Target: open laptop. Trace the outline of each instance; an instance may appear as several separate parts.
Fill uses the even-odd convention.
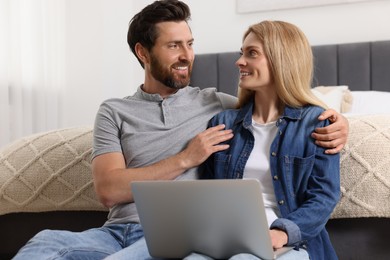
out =
[[[206,255],[216,259],[226,259],[238,253],[249,253],[264,259],[273,259],[292,248],[287,247],[274,251],[271,244],[268,225],[259,182],[253,179],[241,180],[225,180],[197,180],[175,181],[141,181],[132,183],[131,187],[139,215],[150,256],[162,258],[182,258],[194,252]]]

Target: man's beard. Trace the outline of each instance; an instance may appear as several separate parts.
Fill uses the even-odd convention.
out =
[[[187,75],[184,75],[178,74],[178,77],[174,77],[176,76],[171,72],[163,67],[162,65],[154,55],[150,55],[151,63],[151,73],[154,78],[165,85],[166,86],[170,88],[176,89],[180,89],[185,87],[189,85],[191,73],[191,65],[189,61],[177,63],[173,65],[178,67],[182,66],[186,66],[188,67],[188,71]]]

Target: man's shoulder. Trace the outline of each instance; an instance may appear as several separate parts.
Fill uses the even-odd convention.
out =
[[[119,114],[128,114],[128,111],[130,111],[134,108],[138,108],[141,106],[138,104],[134,104],[137,103],[132,101],[132,98],[126,97],[124,98],[110,98],[103,101],[100,105],[98,110],[98,114],[103,115],[110,115],[110,117],[114,117],[114,115]]]
[[[125,96],[127,97],[119,98],[109,98],[105,100],[101,103],[101,106],[112,107],[118,107],[125,105],[127,106],[133,102],[131,101],[138,100],[133,96]]]
[[[188,93],[205,94],[214,94],[218,91],[216,90],[218,89],[210,87],[206,88],[195,87],[191,86],[187,86],[185,89]]]
[[[100,104],[107,104],[111,105],[112,104],[118,104],[122,102],[123,102],[124,98],[110,98],[105,100]]]
[[[220,103],[223,109],[228,109],[233,108],[236,106],[237,102],[237,97],[230,95],[226,93],[220,92],[215,88],[210,88],[212,87],[200,89],[199,87],[190,87],[189,85],[188,90],[189,92],[194,94],[195,93],[200,96],[207,101],[213,101],[211,100],[217,101]]]
[[[216,88],[202,88],[189,86],[182,90],[182,91],[186,94],[181,96],[185,96],[185,98],[193,100],[196,99],[201,100],[205,102],[208,102],[219,101],[219,97],[218,97]]]

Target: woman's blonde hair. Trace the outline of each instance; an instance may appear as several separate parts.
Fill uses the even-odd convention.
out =
[[[311,86],[313,74],[313,57],[311,47],[305,35],[299,28],[292,24],[281,21],[264,21],[250,26],[243,36],[243,41],[251,32],[257,37],[263,45],[264,54],[267,58],[271,75],[275,84],[277,94],[281,102],[285,105],[293,107],[301,107],[307,105],[317,105],[326,108],[326,105],[314,96],[311,91]],[[250,101],[254,95],[254,91],[239,88],[238,97],[238,107],[241,107]]]

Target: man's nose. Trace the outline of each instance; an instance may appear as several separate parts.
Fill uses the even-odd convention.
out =
[[[192,48],[187,47],[183,47],[181,50],[181,52],[180,57],[179,55],[180,60],[185,60],[189,61],[193,60],[194,54]]]

